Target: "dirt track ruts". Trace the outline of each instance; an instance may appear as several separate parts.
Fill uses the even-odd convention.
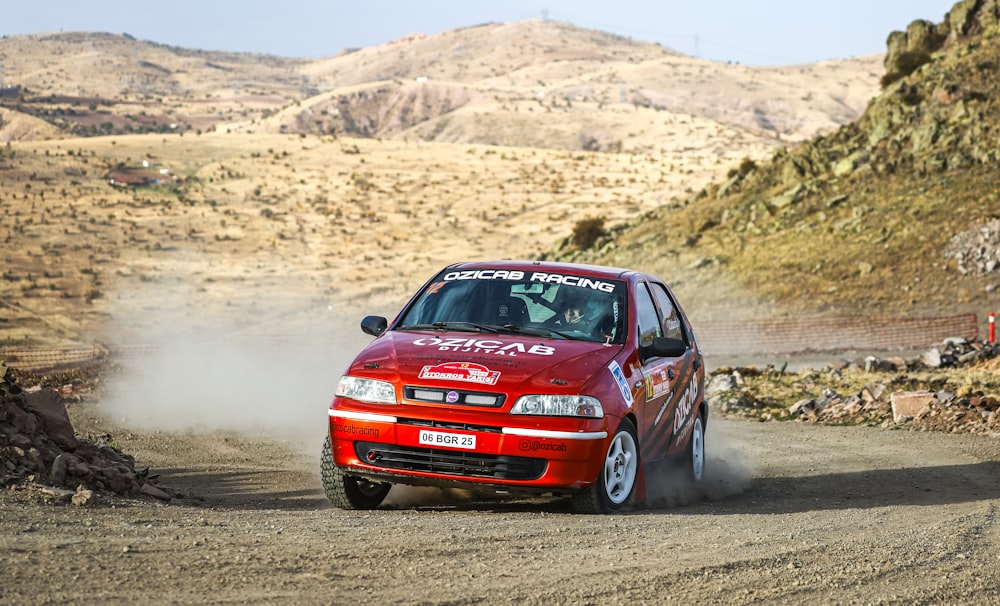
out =
[[[709,496],[687,504],[609,516],[574,516],[564,501],[454,501],[401,495],[411,506],[368,512],[347,512],[330,508],[318,487],[318,456],[303,454],[301,445],[223,434],[116,433],[118,444],[162,476],[160,483],[183,491],[188,498],[168,504],[129,500],[106,501],[96,506],[40,505],[20,493],[6,492],[0,498],[0,601],[7,604],[138,603],[602,604],[716,603],[939,604],[1000,603],[1000,533],[996,520],[1000,491],[1000,440],[992,437],[784,423],[752,423],[712,418],[708,429]],[[94,422],[75,413],[78,429]]]

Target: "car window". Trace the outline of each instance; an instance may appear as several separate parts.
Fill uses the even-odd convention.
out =
[[[639,330],[639,342],[640,346],[650,346],[653,342],[654,338],[663,336],[661,325],[651,296],[645,283],[641,283],[636,290],[637,319]]]
[[[660,311],[662,320],[661,324],[664,336],[683,340],[687,343],[681,319],[675,304],[662,284],[652,282],[651,287],[655,299]]]
[[[480,269],[472,271],[455,270],[442,272],[426,286],[396,326],[428,326],[439,322],[462,323],[501,328],[514,332],[518,329],[533,329],[543,335],[552,334],[560,338],[617,343],[623,343],[625,336],[625,283],[615,280],[606,280],[570,275],[526,271]]]

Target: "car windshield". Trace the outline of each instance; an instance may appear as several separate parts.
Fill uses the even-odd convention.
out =
[[[429,283],[394,328],[422,330],[465,330],[481,332],[501,332],[619,344],[624,342],[625,332],[626,288],[624,282],[564,274],[495,269],[446,270]]]

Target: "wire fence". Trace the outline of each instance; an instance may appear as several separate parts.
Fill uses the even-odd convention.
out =
[[[948,316],[917,317],[864,316],[860,317],[804,317],[741,321],[717,321],[696,326],[696,335],[703,352],[712,355],[780,355],[808,353],[862,351],[902,351],[934,346],[950,338],[978,339],[978,322],[975,313]],[[33,349],[0,349],[0,362],[24,371],[41,372],[91,366],[109,359],[135,359],[154,354],[158,349],[153,345],[129,344],[109,347],[97,345],[88,347]],[[339,346],[334,340],[305,344],[296,339],[277,336],[250,337],[244,345],[265,346],[278,356],[285,352],[320,356]],[[199,343],[191,343],[192,351],[198,350]]]
[[[873,316],[776,318],[763,320],[711,322],[695,328],[699,343],[705,353],[719,355],[774,354],[791,354],[817,352],[877,351],[904,351],[933,346],[951,338],[978,339],[978,323],[976,314],[962,314],[953,316],[913,317]]]

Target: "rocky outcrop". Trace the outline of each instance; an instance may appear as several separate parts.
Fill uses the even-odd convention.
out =
[[[887,53],[884,60],[887,77],[887,81],[891,82],[912,72],[915,60],[929,60],[930,55],[946,46],[980,34],[996,27],[1000,19],[1000,0],[962,0],[954,5],[941,23],[937,24],[924,20],[914,20],[905,31],[895,31],[890,34],[887,41]]]
[[[905,31],[889,35],[886,63],[889,80],[883,93],[871,101],[860,120],[794,148],[778,150],[770,161],[722,185],[711,185],[698,195],[720,198],[737,194],[745,201],[731,208],[726,219],[742,221],[755,214],[752,206],[763,198],[775,224],[780,226],[782,215],[795,212],[796,204],[809,203],[814,210],[827,206],[834,193],[856,180],[894,174],[933,175],[949,170],[991,165],[1000,158],[1000,68],[1000,0],[966,0],[957,4],[941,24],[915,20]],[[756,228],[767,232],[766,220],[755,222]]]
[[[949,30],[948,37],[951,42],[964,38],[978,35],[1000,24],[1000,0],[962,0],[956,3],[946,17]]]

